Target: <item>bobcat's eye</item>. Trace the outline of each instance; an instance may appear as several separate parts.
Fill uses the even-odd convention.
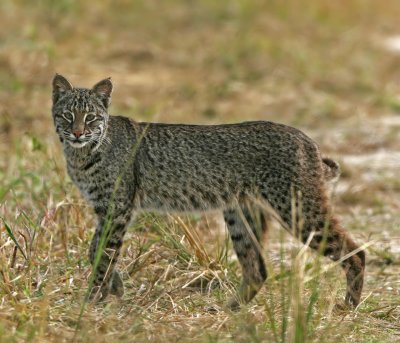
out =
[[[87,114],[85,119],[86,123],[89,123],[95,120],[96,120],[96,115],[92,113],[88,113],[90,114]]]
[[[71,123],[74,119],[74,116],[72,112],[66,112],[62,113],[63,118],[67,121]]]

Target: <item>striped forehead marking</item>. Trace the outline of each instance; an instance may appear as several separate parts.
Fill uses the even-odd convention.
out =
[[[92,103],[93,99],[91,99],[91,95],[87,90],[83,90],[77,89],[74,92],[73,97],[71,97],[71,101],[68,103],[68,107],[73,111],[79,113],[87,113],[91,111],[94,111],[95,106]]]

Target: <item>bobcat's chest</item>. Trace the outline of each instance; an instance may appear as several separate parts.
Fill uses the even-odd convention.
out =
[[[85,199],[93,205],[95,205],[105,200],[113,188],[113,183],[109,174],[106,169],[102,165],[101,158],[93,158],[81,163],[72,163],[67,160],[67,167],[68,173],[75,184],[79,189]]]

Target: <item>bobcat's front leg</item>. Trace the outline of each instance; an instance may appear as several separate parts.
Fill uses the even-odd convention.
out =
[[[96,301],[101,301],[105,299],[109,293],[121,297],[124,292],[122,279],[115,267],[118,259],[127,225],[130,219],[130,215],[128,211],[122,211],[112,216],[107,216],[102,209],[96,208],[95,210],[98,216],[98,225],[90,246],[89,256],[93,269],[92,283],[91,287],[90,298]]]

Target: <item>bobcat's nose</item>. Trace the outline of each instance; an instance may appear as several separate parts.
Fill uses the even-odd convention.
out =
[[[72,132],[75,137],[78,138],[81,136],[82,136],[83,132],[84,131],[78,130],[73,130],[73,132]]]

